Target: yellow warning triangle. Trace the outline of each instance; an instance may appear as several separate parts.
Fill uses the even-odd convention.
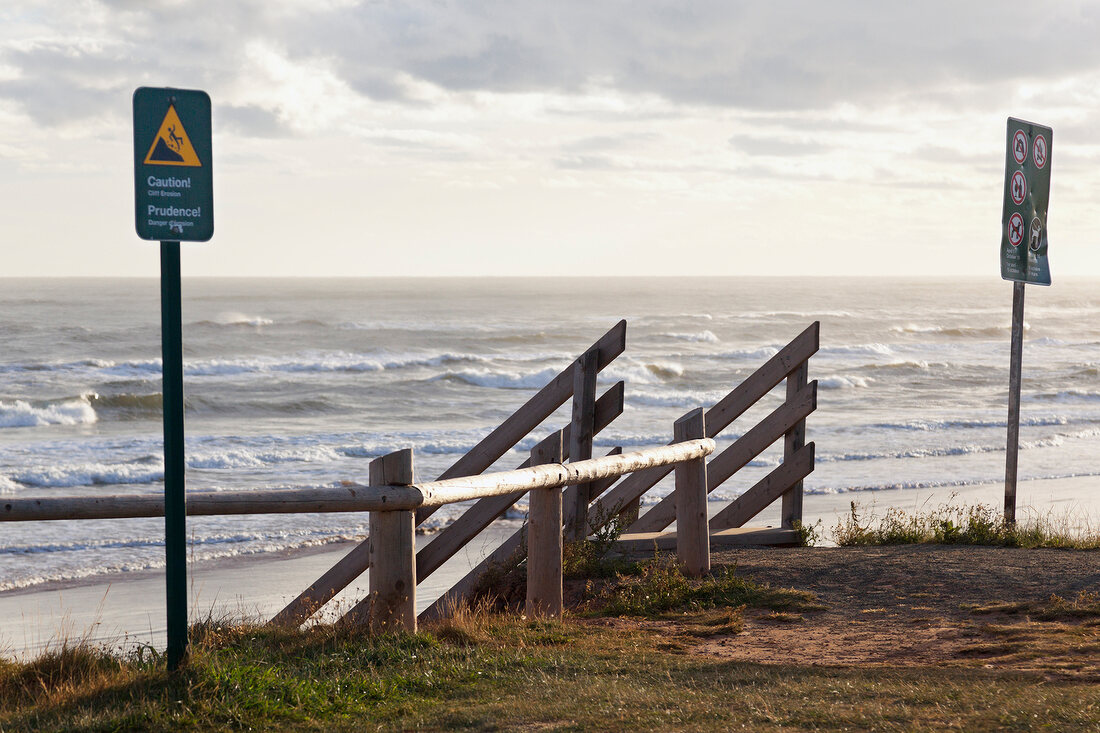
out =
[[[155,165],[165,165],[201,167],[202,165],[179,118],[174,106],[170,105],[156,136],[144,160],[144,164]]]

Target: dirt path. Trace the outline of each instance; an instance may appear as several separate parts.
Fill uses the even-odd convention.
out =
[[[698,653],[745,661],[823,665],[972,665],[1042,672],[1057,676],[1094,677],[1100,682],[1100,617],[1043,621],[1033,618],[1035,608],[1020,604],[1044,604],[1053,594],[1074,600],[1081,591],[1100,592],[1100,552],[928,546],[899,547],[838,548],[739,549],[715,553],[713,564],[735,565],[739,574],[776,586],[813,591],[828,610],[797,615],[776,614],[766,611],[747,611],[742,634],[706,639],[694,647]],[[1011,604],[999,612],[988,612],[996,604]]]

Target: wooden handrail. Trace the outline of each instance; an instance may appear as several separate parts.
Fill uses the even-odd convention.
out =
[[[713,439],[699,439],[639,451],[563,464],[550,464],[503,472],[408,485],[359,486],[238,492],[197,492],[187,496],[187,515],[217,515],[386,511],[412,510],[542,488],[551,488],[593,481],[658,466],[671,466],[708,455],[715,450]],[[27,521],[153,517],[164,516],[164,497],[155,495],[118,495],[106,497],[68,497],[9,499],[0,504],[0,521]]]

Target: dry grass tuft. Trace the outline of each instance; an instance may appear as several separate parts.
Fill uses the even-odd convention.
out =
[[[492,637],[493,615],[497,602],[492,597],[482,597],[471,603],[464,601],[457,604],[451,603],[444,611],[443,618],[430,624],[426,629],[442,642],[460,646],[474,646],[484,643]]]

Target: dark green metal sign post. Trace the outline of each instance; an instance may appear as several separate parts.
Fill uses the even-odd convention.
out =
[[[165,477],[165,542],[166,550],[167,660],[170,669],[176,669],[187,654],[187,603],[186,525],[183,368],[182,363],[182,326],[179,242],[161,241],[161,322],[162,332],[164,461]]]
[[[1013,281],[1012,326],[1010,348],[1009,402],[1007,425],[1004,519],[1007,524],[1015,524],[1018,457],[1025,286],[1029,283],[1050,286],[1051,280],[1048,257],[1047,217],[1050,191],[1052,136],[1052,128],[1009,117],[1007,125],[1006,168],[1002,218],[1001,265],[1002,278]]]
[[[169,669],[177,669],[187,655],[187,605],[186,516],[180,241],[208,241],[213,235],[210,98],[205,92],[193,90],[140,88],[134,94],[135,211],[137,236],[149,240],[160,240],[164,450],[167,631],[167,662]]]

